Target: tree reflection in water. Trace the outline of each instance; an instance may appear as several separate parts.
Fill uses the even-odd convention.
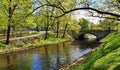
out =
[[[0,70],[57,70],[63,66],[75,60],[81,56],[82,56],[92,49],[93,48],[99,43],[97,42],[93,42],[89,43],[84,41],[80,42],[82,41],[77,41],[73,42],[67,42],[53,45],[41,47],[42,48],[33,49],[26,51],[16,53],[8,55],[0,55],[0,61],[1,59],[0,64],[1,62],[0,66]]]

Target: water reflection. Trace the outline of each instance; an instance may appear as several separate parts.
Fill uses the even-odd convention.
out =
[[[10,60],[10,56],[8,54],[6,57],[7,61],[7,65],[8,67],[11,66]]]
[[[27,51],[17,53],[13,53],[8,55],[0,55],[0,70],[56,70],[68,63],[69,63],[73,61],[81,56],[82,56],[88,52],[93,48],[98,45],[99,45],[99,42],[95,41],[94,42],[82,41],[77,41],[73,42],[70,42],[58,44],[53,45],[49,46],[45,46],[37,49],[34,49]]]
[[[66,58],[64,59],[66,59],[66,63],[69,63],[71,61],[70,56],[70,52],[69,54],[70,50],[71,49],[68,49],[65,47],[66,45],[67,44],[63,43],[63,47]]]
[[[42,70],[41,60],[41,56],[37,54],[33,54],[31,65],[31,70],[38,70],[36,69],[41,70]]]

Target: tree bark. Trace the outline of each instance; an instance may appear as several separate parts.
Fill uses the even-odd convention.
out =
[[[12,0],[8,0],[10,1],[10,5],[8,11],[9,15],[8,18],[8,22],[7,31],[7,35],[6,44],[9,44],[10,32],[11,26],[10,26],[12,15],[12,7],[11,9]]]
[[[49,38],[48,37],[48,27],[49,29],[48,25],[45,29],[46,31],[45,35],[45,39]]]
[[[48,38],[48,34],[49,22],[48,21],[49,17],[48,16],[46,20],[45,31],[46,31],[45,38],[46,40]],[[48,13],[47,12],[47,14],[48,14]]]
[[[59,22],[57,22],[57,31],[56,38],[60,37],[59,36]]]
[[[7,30],[7,35],[6,44],[9,44],[10,32],[10,28],[11,30],[10,24],[6,27],[8,27]]]
[[[68,24],[67,22],[65,28],[62,38],[66,37],[65,36],[65,35],[67,28]]]
[[[113,13],[106,11],[108,12],[101,11],[91,7],[85,7],[81,8],[77,8],[66,11],[63,11],[63,14],[62,14],[58,16],[55,17],[57,18],[61,17],[71,12],[78,10],[91,10],[96,12],[100,14],[104,14],[109,15],[116,17],[118,17],[119,18],[120,16],[119,14]],[[119,20],[120,22],[120,19],[117,20]]]

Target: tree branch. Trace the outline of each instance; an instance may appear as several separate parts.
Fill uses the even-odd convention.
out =
[[[120,19],[118,18],[108,17],[96,15],[93,14],[93,12],[89,11],[91,14],[92,15],[88,15],[94,17],[104,18],[116,20],[120,21]]]
[[[34,9],[33,10],[33,11],[29,13],[24,17],[26,18],[30,15],[32,14],[37,10],[42,7],[46,6],[48,4],[44,4]]]
[[[52,4],[44,4],[34,9],[33,10],[33,11],[26,15],[25,18],[32,14],[37,10],[41,8],[41,7],[48,6],[54,7],[59,9],[63,12],[65,12],[64,9],[59,6]],[[51,17],[52,17],[52,16],[51,15]]]
[[[119,14],[108,12],[103,11],[90,7],[76,8],[66,11],[63,6],[61,8],[61,5],[57,5],[49,3],[50,4],[44,4],[36,8],[30,13],[26,15],[26,17],[30,15],[40,8],[45,6],[49,6],[54,7],[61,10],[63,13],[63,14],[56,16],[49,16],[52,17],[58,18],[63,16],[74,11],[81,10],[91,10],[96,12],[100,14],[110,15],[115,17],[119,19],[116,19],[120,21],[120,14]],[[114,18],[109,18],[112,19]],[[104,16],[103,18],[105,18]]]
[[[112,13],[108,12],[101,11],[90,7],[86,7],[82,8],[78,8],[72,9],[68,11],[63,12],[63,14],[58,16],[57,15],[57,19],[59,17],[61,17],[67,14],[68,13],[78,10],[91,10],[96,12],[100,14],[104,14],[114,16],[119,18],[120,16],[119,14]]]

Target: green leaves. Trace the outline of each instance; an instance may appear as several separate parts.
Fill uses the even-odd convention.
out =
[[[73,70],[120,70],[118,68],[120,67],[118,67],[120,64],[120,42],[119,44],[120,40],[120,33],[113,33],[109,35],[105,38],[104,37],[103,44],[101,45],[102,46],[98,48],[95,52],[91,54],[78,66],[75,66],[77,67],[70,69]]]
[[[100,22],[99,26],[103,29],[106,30],[112,29],[112,30],[116,29],[115,30],[117,29],[115,28],[120,26],[118,24],[120,23],[116,20],[112,19],[106,19],[108,18],[104,19]]]
[[[85,30],[89,29],[89,23],[91,23],[87,20],[83,18],[82,18],[80,19],[79,20],[79,25],[81,25],[81,30]]]
[[[4,44],[0,42],[0,48],[5,47],[5,44]]]

